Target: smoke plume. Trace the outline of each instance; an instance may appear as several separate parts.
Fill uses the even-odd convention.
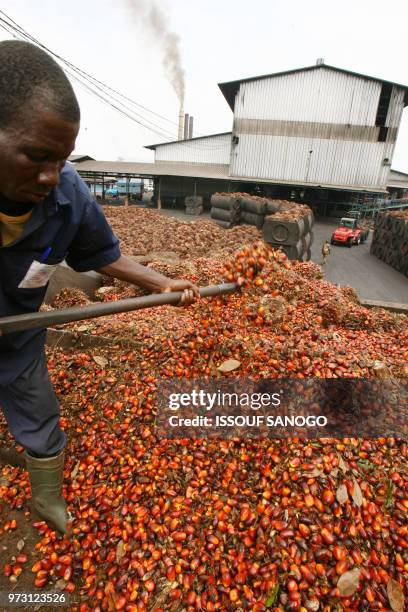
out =
[[[167,78],[174,89],[181,103],[184,101],[185,85],[184,77],[185,75],[182,65],[180,49],[180,39],[178,35],[170,30],[168,26],[168,19],[156,0],[127,0],[127,4],[138,23],[142,20],[143,25],[149,28],[154,37],[157,44],[161,46],[163,53],[163,58],[162,62]]]

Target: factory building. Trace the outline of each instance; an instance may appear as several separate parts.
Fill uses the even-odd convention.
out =
[[[390,176],[391,163],[404,107],[408,105],[408,90],[406,86],[327,65],[320,59],[314,66],[218,84],[233,113],[232,132],[151,145],[147,147],[155,152],[155,168],[161,178],[156,183],[156,197],[160,196],[164,202],[195,194],[202,195],[208,199],[217,190],[238,190],[305,201],[324,214],[340,213],[354,202],[372,197],[385,197]],[[172,167],[176,174],[165,175],[164,166]]]

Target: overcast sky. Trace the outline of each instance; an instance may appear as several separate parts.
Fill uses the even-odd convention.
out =
[[[404,0],[389,2],[374,0],[309,1],[295,0],[156,0],[165,13],[168,30],[178,34],[186,88],[185,111],[195,116],[195,133],[206,134],[232,130],[232,113],[216,83],[311,65],[321,56],[329,64],[408,85],[407,38],[408,3]],[[155,35],[142,17],[137,18],[129,8],[130,0],[71,0],[67,2],[44,0],[0,0],[0,8],[49,48],[100,80],[146,107],[177,123],[179,108],[177,96],[166,77],[163,65],[162,37]],[[164,141],[162,137],[117,114],[72,81],[81,105],[82,115],[81,130],[75,152],[90,155],[100,160],[114,160],[153,161],[153,153],[144,149],[144,145]],[[408,109],[405,109],[392,165],[396,169],[408,172]],[[171,131],[176,139],[177,127],[140,109],[139,113]],[[11,38],[1,28],[0,39]],[[134,4],[140,4],[151,0],[133,0]]]

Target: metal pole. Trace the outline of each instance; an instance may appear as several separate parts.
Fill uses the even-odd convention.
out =
[[[157,208],[160,209],[162,208],[161,199],[161,177],[159,177],[158,182],[158,193],[157,204]]]
[[[104,176],[102,173],[102,202],[104,202],[105,198],[105,189]]]
[[[124,201],[125,207],[127,207],[129,206],[129,188],[130,180],[127,176],[125,179],[126,186],[126,190],[125,203]]]
[[[110,315],[122,312],[127,312],[167,304],[178,304],[184,292],[170,292],[103,303],[93,304],[81,307],[74,307],[48,312],[38,312],[0,318],[0,330],[2,334],[39,328],[76,321]],[[224,283],[226,284],[215,285],[199,288],[200,297],[208,297],[232,293],[238,290],[238,285],[234,283]]]

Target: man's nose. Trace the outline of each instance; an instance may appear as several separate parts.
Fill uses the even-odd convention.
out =
[[[45,185],[51,187],[58,185],[60,178],[60,173],[61,167],[59,163],[49,163],[38,175],[37,182],[42,185]]]

